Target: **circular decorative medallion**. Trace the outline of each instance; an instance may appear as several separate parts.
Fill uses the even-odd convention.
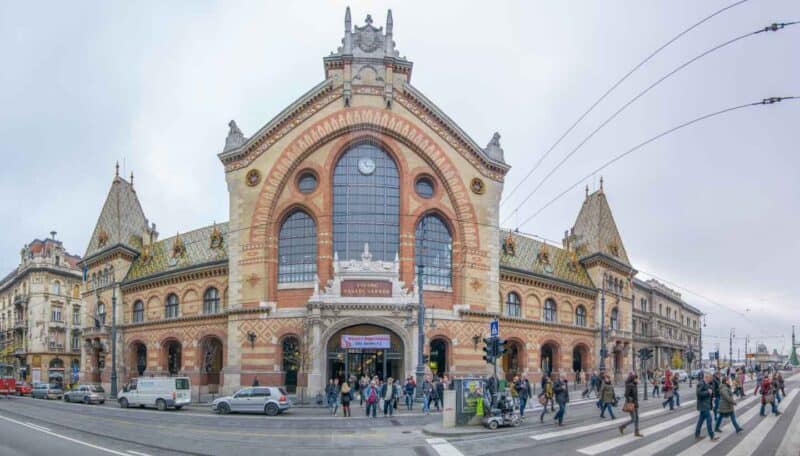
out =
[[[261,177],[260,172],[256,169],[252,169],[247,172],[246,177],[246,184],[249,186],[255,186],[259,184]]]
[[[476,177],[471,180],[470,187],[473,192],[474,193],[480,195],[484,193],[485,193],[486,188],[485,187],[485,183],[481,179]]]
[[[374,160],[370,158],[361,158],[358,162],[358,169],[360,173],[364,175],[368,175],[372,174],[375,170],[376,166]]]

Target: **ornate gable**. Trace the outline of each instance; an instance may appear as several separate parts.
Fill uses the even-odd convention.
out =
[[[630,262],[601,184],[600,190],[587,195],[570,235],[570,243],[578,252],[582,256],[600,253],[607,255],[626,265],[630,266]]]

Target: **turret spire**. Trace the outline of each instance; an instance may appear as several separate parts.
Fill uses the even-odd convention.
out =
[[[352,24],[350,7],[348,6],[346,7],[345,22],[345,32],[349,34],[352,30]]]

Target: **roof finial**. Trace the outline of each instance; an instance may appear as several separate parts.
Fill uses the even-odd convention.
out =
[[[585,188],[585,193],[587,199],[589,195],[589,185],[587,184]]]
[[[392,13],[391,9],[388,9],[386,24],[386,33],[388,34],[392,34],[393,30],[393,20]]]
[[[131,187],[133,187],[134,181],[134,175],[133,171],[131,171],[130,178],[130,183]]]
[[[350,7],[348,6],[346,7],[345,22],[345,32],[347,33],[351,32],[352,28],[351,14]]]
[[[603,193],[603,186],[604,180],[602,176],[600,178],[600,193]]]
[[[115,172],[115,176],[118,177],[119,177],[119,163],[117,160],[115,167],[116,168]]]
[[[366,18],[365,19],[365,23],[369,25],[371,25],[373,22],[373,18],[372,20],[371,14],[367,14]]]

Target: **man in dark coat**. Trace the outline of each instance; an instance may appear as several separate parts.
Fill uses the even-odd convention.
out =
[[[559,409],[554,418],[557,420],[559,426],[563,426],[563,421],[568,400],[568,393],[566,383],[558,376],[553,386],[554,396],[555,394],[555,400],[559,407]]]
[[[622,425],[618,428],[621,434],[623,434],[625,429],[628,425],[633,424],[635,429],[635,437],[644,437],[639,431],[638,400],[638,390],[637,386],[638,382],[638,377],[635,372],[631,372],[628,377],[625,383],[625,403],[633,403],[633,411],[630,412],[630,421],[627,423]]]
[[[696,389],[696,406],[699,413],[695,431],[695,438],[698,440],[702,438],[700,434],[703,422],[705,421],[708,434],[711,440],[715,441],[719,439],[714,433],[711,416],[713,392],[712,376],[706,373],[703,380],[698,382]]]
[[[713,404],[714,420],[718,419],[719,411],[718,413],[719,407],[720,396],[719,390],[721,382],[720,373],[718,369],[714,374],[712,381],[713,393]]]

